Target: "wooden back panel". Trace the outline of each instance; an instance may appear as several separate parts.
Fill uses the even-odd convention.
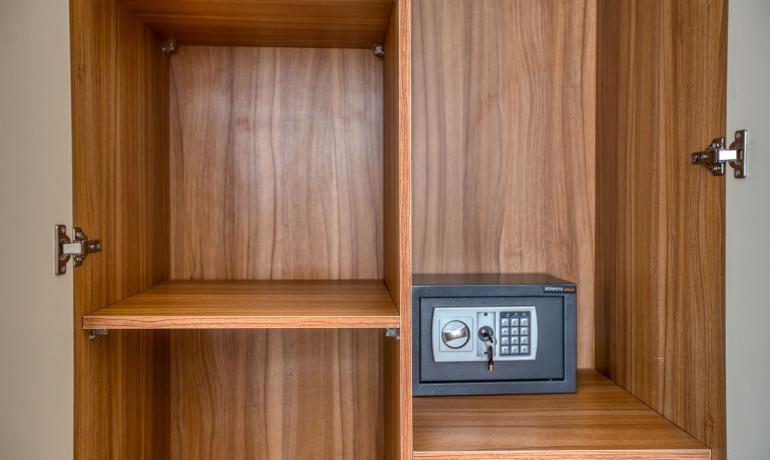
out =
[[[599,91],[597,195],[597,368],[711,448],[715,459],[725,458],[724,293],[724,179],[712,177],[704,168],[690,165],[690,153],[704,149],[714,138],[725,134],[726,0],[627,1],[599,0]]]
[[[178,279],[383,279],[383,249],[383,62],[367,50],[204,47],[182,47],[171,59],[171,277]],[[372,459],[384,456],[383,332],[379,330],[262,331],[191,331],[171,333],[171,458],[323,458]]]
[[[414,273],[501,272],[547,272],[578,283],[578,367],[593,367],[595,119],[595,0],[532,1],[522,0],[414,0],[413,86],[413,165]]]
[[[383,456],[382,330],[333,329],[328,330],[177,331],[172,334],[171,403],[171,459],[260,459],[271,460],[294,459],[377,459]]]
[[[75,458],[139,459],[168,457],[168,339],[165,333],[117,332],[91,343],[81,327],[81,316],[146,288],[169,277],[168,239],[168,64],[152,33],[115,1],[72,0],[71,5],[73,138],[73,187],[74,223],[84,229],[90,237],[103,239],[103,252],[89,256],[85,264],[74,270],[75,292]]]
[[[380,279],[383,271],[383,163],[382,62],[367,50],[203,47],[184,47],[171,57],[171,276],[177,279]]]

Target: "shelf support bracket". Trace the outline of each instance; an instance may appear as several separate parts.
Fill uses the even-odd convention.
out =
[[[164,43],[161,48],[163,55],[168,56],[169,56],[174,53],[177,49],[177,43],[175,39],[171,38],[164,42]]]
[[[93,329],[88,331],[88,336],[89,340],[94,341],[98,338],[100,337],[107,336],[108,334],[108,330],[106,329]]]
[[[388,337],[393,338],[397,341],[400,341],[400,328],[386,328],[385,331],[385,336]]]
[[[385,57],[385,53],[384,44],[380,43],[375,43],[372,47],[372,51],[374,55],[375,56],[379,58]]]

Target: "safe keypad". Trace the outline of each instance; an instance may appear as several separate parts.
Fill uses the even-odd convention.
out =
[[[504,312],[500,312],[500,322],[499,326],[500,336],[500,354],[504,356],[509,356],[516,355],[521,356],[530,354],[530,312]]]

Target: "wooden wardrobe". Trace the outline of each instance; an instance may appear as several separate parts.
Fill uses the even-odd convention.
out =
[[[74,223],[103,246],[75,270],[75,459],[452,459],[725,458],[724,349],[724,180],[690,164],[690,155],[725,133],[726,0],[71,0]],[[578,390],[577,394],[414,398],[411,394],[411,281],[413,273],[548,272],[578,284]]]

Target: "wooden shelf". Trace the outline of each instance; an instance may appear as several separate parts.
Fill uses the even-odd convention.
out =
[[[399,314],[383,282],[379,281],[336,281],[169,281],[83,316],[83,328],[88,329],[237,329],[260,328],[380,328],[399,327]]]
[[[711,459],[711,454],[708,448],[593,369],[578,372],[578,389],[576,394],[455,397],[421,397],[413,399],[414,427],[414,459],[438,458],[447,459],[532,459]]]

